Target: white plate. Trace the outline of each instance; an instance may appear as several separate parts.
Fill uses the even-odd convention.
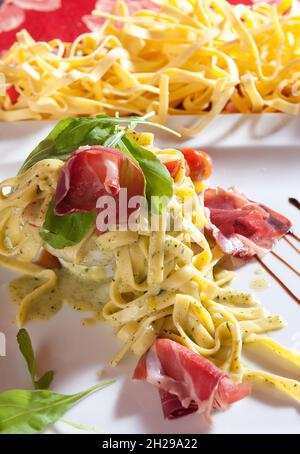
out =
[[[81,315],[66,307],[48,322],[33,322],[27,324],[37,355],[40,372],[54,368],[55,374],[53,389],[67,393],[77,392],[98,382],[97,371],[103,368],[103,378],[117,377],[117,381],[114,385],[95,394],[80,403],[69,412],[65,419],[78,423],[82,423],[108,433],[300,433],[299,406],[282,396],[272,394],[266,388],[254,389],[253,396],[234,405],[226,412],[213,414],[213,427],[209,429],[197,414],[173,421],[167,421],[163,419],[157,390],[150,385],[139,382],[134,382],[130,379],[136,360],[130,355],[115,370],[107,364],[120,345],[114,337],[112,328],[104,323],[89,327],[81,327]],[[288,216],[294,221],[296,231],[300,232],[299,212],[287,202],[289,196],[299,197],[299,173],[300,169],[299,136],[299,119],[274,114],[262,117],[229,116],[221,117],[199,137],[185,144],[203,145],[210,151],[214,161],[213,183],[225,186],[236,185],[253,199],[261,201]],[[0,279],[0,331],[6,335],[7,357],[0,357],[0,390],[15,388],[30,388],[30,383],[26,369],[17,347],[16,338],[17,327],[14,322],[15,309],[8,301],[6,285],[12,274],[1,268]],[[0,179],[13,175],[29,152],[46,134],[53,124],[49,122],[26,122],[14,124],[0,123]],[[255,291],[271,313],[281,313],[289,327],[272,335],[287,346],[300,350],[300,307],[270,278],[271,287],[265,291]],[[265,259],[299,296],[299,285],[294,276],[269,256]],[[247,290],[258,266],[255,262],[239,271],[235,286]],[[275,248],[280,254],[299,266],[299,256],[283,241]],[[66,424],[58,423],[50,432],[68,433],[73,431]],[[296,371],[287,371],[281,363],[274,371],[292,374],[297,379]],[[261,367],[268,367],[266,359],[259,358],[256,363]],[[157,136],[160,142],[167,144],[165,135]],[[175,145],[173,137],[169,137],[169,144]],[[238,122],[240,130],[234,129]]]

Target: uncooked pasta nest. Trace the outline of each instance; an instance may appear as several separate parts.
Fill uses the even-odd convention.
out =
[[[99,31],[78,36],[73,43],[64,43],[58,39],[47,42],[35,42],[25,30],[17,34],[17,41],[0,61],[0,120],[57,119],[72,116],[94,116],[102,112],[125,116],[131,114],[141,115],[155,110],[154,121],[166,124],[169,115],[199,115],[191,127],[182,129],[181,133],[192,136],[199,132],[220,113],[240,112],[245,113],[282,112],[293,114],[299,113],[300,99],[300,16],[293,11],[292,0],[283,0],[280,4],[258,3],[250,7],[243,5],[232,6],[225,0],[156,0],[160,11],[144,10],[129,14],[125,1],[118,0],[112,14],[95,10],[92,14],[103,17],[104,22]]]

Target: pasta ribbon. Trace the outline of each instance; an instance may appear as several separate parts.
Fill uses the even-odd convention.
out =
[[[60,305],[67,300],[75,309],[81,308],[93,312],[97,320],[103,318],[116,329],[116,334],[122,345],[111,361],[116,366],[130,350],[139,357],[149,349],[156,337],[166,337],[181,343],[193,351],[206,357],[238,382],[243,380],[266,381],[294,398],[299,399],[299,382],[262,371],[249,370],[244,364],[242,352],[245,344],[253,343],[258,348],[264,346],[278,358],[284,358],[296,367],[300,367],[300,355],[277,343],[265,334],[283,327],[284,323],[279,315],[270,315],[251,293],[230,288],[233,272],[222,269],[223,253],[218,246],[209,244],[204,233],[206,223],[203,197],[199,197],[192,181],[186,174],[183,155],[180,151],[173,149],[161,150],[153,146],[153,136],[135,133],[134,140],[145,145],[164,163],[174,160],[180,162],[180,169],[174,180],[173,194],[168,206],[155,216],[155,226],[150,213],[141,211],[136,231],[109,231],[98,236],[91,230],[80,243],[74,246],[56,250],[43,242],[39,234],[47,209],[55,191],[62,162],[58,160],[41,160],[24,173],[0,183],[0,263],[27,275],[10,283],[19,306],[17,318],[20,327],[30,318],[30,312],[38,300],[48,304],[47,297],[55,292]],[[41,268],[33,263],[40,248],[45,248],[60,260],[63,267],[57,271]],[[249,98],[254,94],[254,79],[249,78],[246,82]],[[190,33],[189,25],[181,29],[182,35]],[[177,8],[169,10],[173,19],[177,17]],[[250,39],[247,45],[251,52],[253,43]],[[245,24],[238,32],[244,34]],[[213,4],[224,5],[218,0]],[[48,52],[47,47],[43,47],[43,52]],[[198,11],[201,17],[203,8]]]
[[[251,6],[231,5],[225,0],[178,1],[170,0],[158,0],[159,10],[155,12],[145,8],[130,15],[125,1],[119,0],[111,14],[100,10],[93,11],[94,16],[103,18],[104,22],[99,31],[80,35],[71,43],[65,43],[58,39],[47,42],[36,42],[24,29],[17,34],[17,41],[0,59],[0,120],[11,121],[29,119],[59,119],[71,116],[92,116],[102,113],[126,115],[131,114],[143,115],[148,112],[155,111],[154,122],[167,123],[171,115],[197,115],[190,125],[181,129],[184,134],[191,136],[200,132],[220,113],[247,113],[282,112],[295,115],[299,113],[299,78],[294,76],[300,72],[299,44],[300,36],[300,18],[292,7],[294,0],[283,0],[277,4],[256,2]],[[12,85],[19,94],[18,100],[10,100],[9,89]]]

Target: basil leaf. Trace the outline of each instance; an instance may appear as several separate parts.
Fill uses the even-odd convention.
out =
[[[114,118],[99,114],[96,118],[72,118],[60,121],[50,133],[33,151],[28,157],[18,173],[24,172],[41,159],[54,158],[65,160],[75,150],[80,146],[87,145],[102,145],[119,147],[122,151],[133,159],[142,169],[146,183],[146,196],[150,204],[152,196],[157,198],[154,202],[154,206],[159,213],[172,196],[173,192],[173,180],[165,167],[155,155],[148,150],[130,141],[126,135],[126,128],[120,129],[118,125],[124,123],[129,124],[128,128],[132,129],[138,124],[149,124],[145,117]],[[40,235],[44,241],[56,249],[72,246],[81,241],[95,222],[95,213],[79,213],[62,216],[55,216],[52,202],[48,209],[42,231]]]
[[[72,123],[66,127],[62,133],[55,139],[55,147],[59,156],[63,157],[59,159],[65,159],[75,150],[80,146],[85,145],[102,145],[105,140],[115,132],[115,125],[111,124],[106,125],[102,124],[100,119],[78,118],[80,119],[73,119]]]
[[[18,331],[17,335],[17,339],[19,346],[20,351],[22,354],[27,364],[28,370],[30,374],[34,388],[37,389],[48,389],[53,379],[53,371],[49,371],[44,374],[39,380],[36,380],[36,363],[35,356],[32,345],[30,337],[27,331],[23,328]]]
[[[105,115],[97,115],[96,118],[101,118],[104,124],[105,123],[113,123],[118,125],[119,124],[125,123],[126,124],[130,123],[133,127],[133,129],[136,125],[141,124],[160,129],[164,131],[172,134],[180,138],[181,134],[180,133],[161,124],[148,121],[148,118],[152,117],[154,114],[154,112],[150,112],[142,116],[134,116],[121,118],[119,117],[109,117]]]
[[[143,117],[138,117],[134,116],[125,118],[110,117],[105,115],[99,115],[95,118],[70,118],[60,121],[48,135],[45,139],[40,142],[27,158],[18,173],[23,173],[40,160],[53,158],[66,160],[70,154],[81,146],[88,145],[103,145],[112,136],[119,132],[118,124],[130,124],[133,129],[138,124],[153,125],[152,123],[146,120],[152,114],[148,114]],[[154,125],[174,133],[161,125]]]
[[[65,247],[72,246],[78,243],[82,240],[95,224],[95,212],[69,214],[62,216],[57,216],[54,212],[54,203],[53,199],[48,208],[43,226],[43,231],[39,232],[42,239],[55,249],[61,249]]]
[[[150,151],[131,141],[128,137],[124,136],[121,140],[119,146],[123,152],[128,153],[129,152],[139,164],[144,174],[146,182],[146,197],[150,208],[151,197],[156,197],[153,201],[156,209],[160,212],[164,205],[169,201],[173,194],[173,181],[167,169],[157,157]]]
[[[75,404],[80,400],[95,391],[101,389],[115,382],[114,380],[102,382],[82,392],[70,395],[65,395],[46,390],[35,390],[31,391],[25,390],[12,390],[0,393],[0,434],[28,434],[39,433],[57,421]]]
[[[55,151],[55,141],[60,134],[72,123],[73,119],[69,118],[58,122],[51,132],[50,132],[46,138],[39,143],[29,155],[26,159],[19,171],[19,174],[24,172],[34,165],[37,162],[43,159],[54,157]]]
[[[106,147],[113,147],[117,146],[120,142],[121,138],[126,134],[126,129],[122,130],[120,130],[118,131],[107,139],[105,140],[104,145]]]
[[[104,118],[71,118],[60,121],[49,134],[31,153],[27,158],[20,169],[19,174],[23,173],[31,167],[37,162],[44,159],[56,158],[57,159],[66,160],[70,154],[81,146],[86,145],[102,145],[109,137],[115,133],[116,125],[114,122],[103,122]]]
[[[92,129],[87,135],[86,137],[87,145],[104,145],[105,141],[112,135],[115,133],[115,129],[116,129],[114,125],[108,125],[106,126],[97,126]]]

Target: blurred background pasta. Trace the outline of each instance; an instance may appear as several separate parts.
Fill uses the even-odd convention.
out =
[[[300,16],[295,15],[291,0],[283,0],[280,4],[259,3],[252,6],[238,5],[232,6],[225,0],[166,0],[156,1],[157,9],[144,9],[130,14],[126,2],[118,0],[112,13],[95,10],[93,15],[104,20],[103,25],[97,31],[80,35],[70,44],[57,39],[47,42],[37,42],[24,30],[17,34],[17,41],[0,61],[0,120],[49,119],[58,119],[70,116],[93,116],[102,112],[123,115],[135,114],[140,115],[155,110],[155,120],[165,124],[169,115],[200,115],[192,127],[182,132],[191,135],[198,133],[219,113],[245,113],[284,112],[290,114],[299,114],[300,98]]]

